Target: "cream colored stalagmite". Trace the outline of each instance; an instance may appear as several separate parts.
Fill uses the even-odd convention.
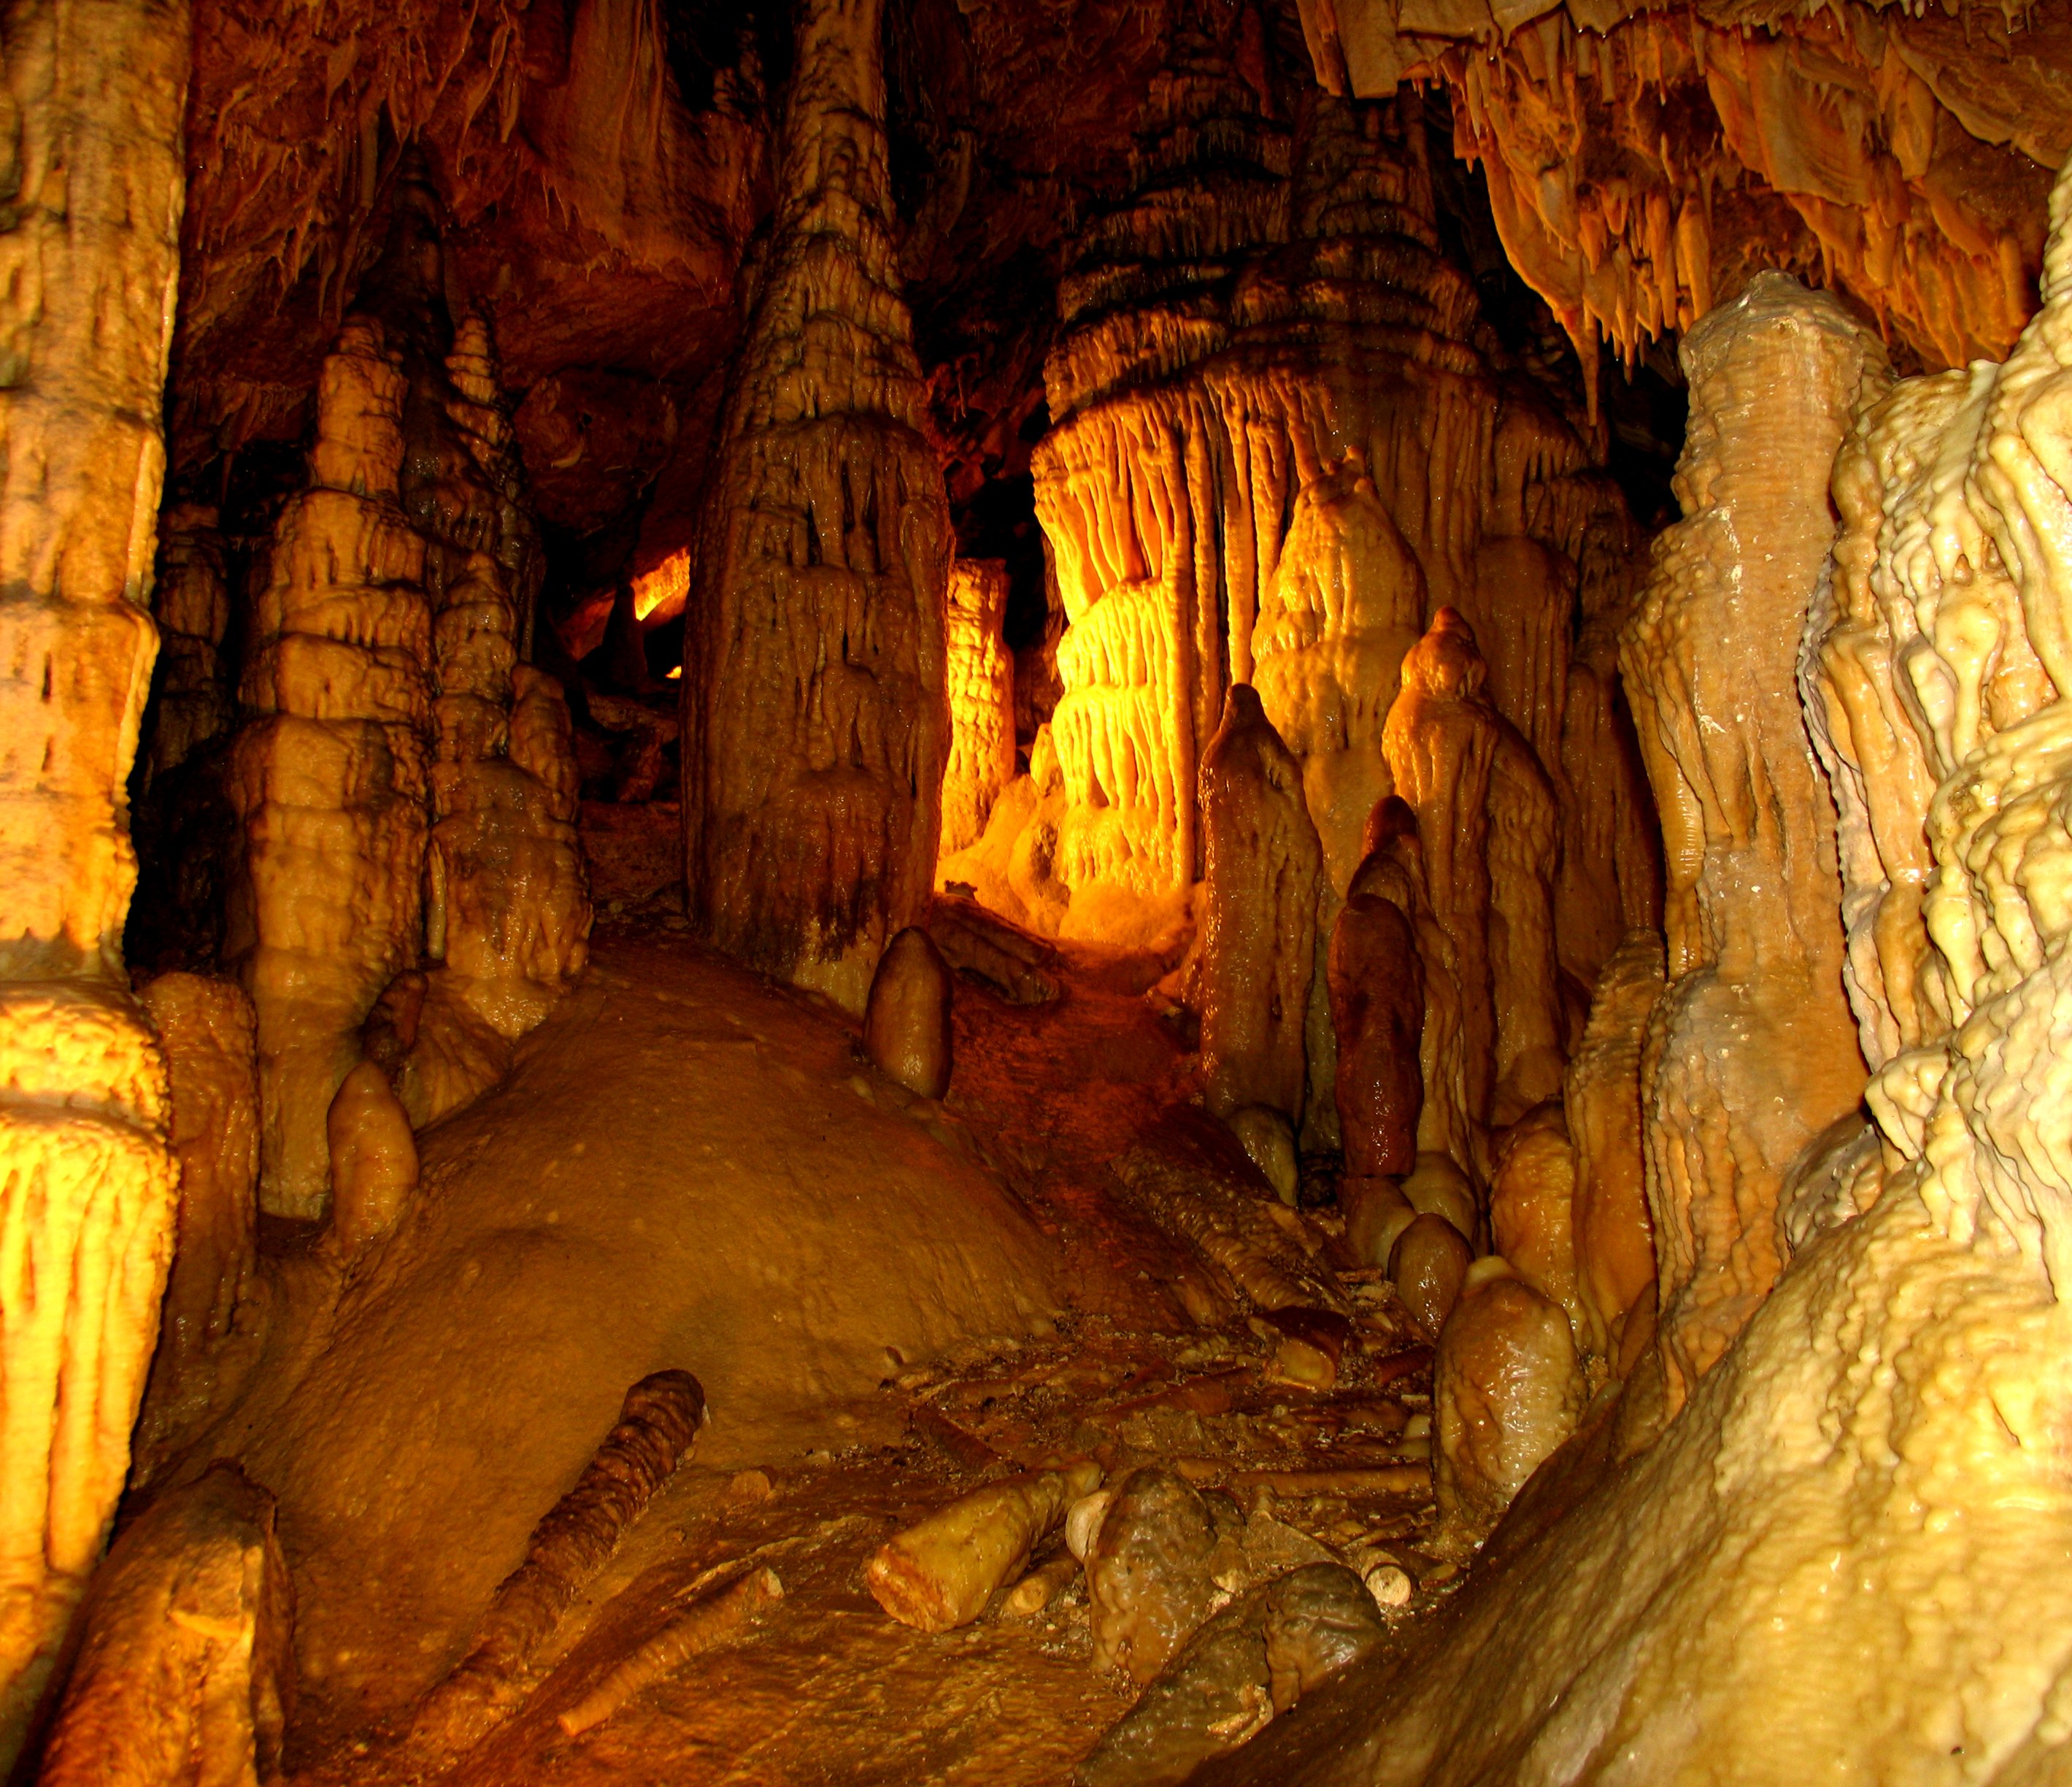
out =
[[[1857,1101],[1865,1071],[1843,988],[1834,809],[1808,745],[1795,673],[1802,636],[1834,531],[1826,495],[1832,462],[1856,406],[1887,381],[1884,352],[1832,298],[1766,274],[1692,330],[1681,352],[1691,385],[1691,423],[1676,480],[1686,517],[1660,539],[1651,581],[1625,641],[1623,661],[1663,826],[1669,884],[1666,909],[1669,982],[1653,1019],[1657,1034],[1642,1093],[1667,1387],[1672,1407],[1719,1355],[1774,1283],[1780,1262],[1773,1217],[1782,1175],[1808,1140]]]
[[[2072,1389],[2072,1097],[2062,1063],[2072,1017],[2072,173],[2054,191],[2043,307],[2006,362],[1908,382],[1868,408],[1835,475],[1849,528],[1836,562],[1853,583],[1813,656],[1857,681],[1819,692],[1819,711],[1859,724],[1862,691],[1885,686],[1937,784],[1926,809],[1926,946],[1883,937],[1949,1014],[1886,1059],[1868,1087],[1881,1148],[1870,1206],[1813,1234],[1660,1436],[1614,1470],[1616,1424],[1589,1428],[1535,1515],[1523,1508],[1420,1663],[1390,1682],[1348,1681],[1343,1723],[1292,1755],[1270,1727],[1238,1779],[1372,1787],[1463,1787],[1470,1781],[1938,1784],[2037,1787],[2072,1776],[2072,1568],[2062,1538],[2072,1518],[2062,1417]],[[1769,440],[1790,442],[1811,408],[1803,366],[1746,393]],[[1890,996],[1859,978],[1852,996],[1877,1034],[1905,1034]],[[1658,711],[1694,730],[1700,711],[1686,685],[1653,686]],[[1858,736],[1848,760],[1873,783],[1893,766]],[[1831,636],[1835,626],[1883,627],[1889,640]],[[1889,817],[1906,797],[1889,782],[1877,805]]]
[[[121,970],[121,933],[134,879],[125,793],[157,644],[146,603],[163,463],[160,421],[185,183],[181,129],[190,56],[189,9],[178,0],[22,0],[5,12],[8,225],[0,237],[6,348],[0,388],[0,1769],[10,1765],[107,1530],[130,1460],[130,1436],[154,1338],[171,1237],[175,1176],[166,1136],[164,1069]]]
[[[778,216],[725,416],[701,542],[683,679],[687,883],[697,924],[719,947],[861,1011],[878,955],[892,934],[920,919],[936,863],[941,781],[948,747],[943,602],[952,547],[940,468],[921,433],[926,403],[894,253],[880,38],[882,0],[812,0],[799,10],[796,64],[787,106]]]

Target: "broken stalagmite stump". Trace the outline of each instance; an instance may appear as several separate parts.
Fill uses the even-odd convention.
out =
[[[863,1031],[865,1048],[874,1064],[891,1079],[919,1096],[939,1100],[947,1094],[952,1077],[953,976],[939,949],[925,929],[911,926],[894,937],[878,962],[870,984]]]
[[[1227,691],[1223,720],[1203,758],[1201,793],[1206,861],[1200,959],[1201,1045],[1209,1109],[1224,1118],[1250,1105],[1267,1106],[1298,1122],[1303,1113],[1305,1075],[1305,1025],[1314,967],[1315,923],[1321,854],[1316,832],[1304,802],[1300,768],[1268,722],[1256,691],[1240,683]]]
[[[165,1493],[123,1529],[98,1573],[85,1607],[84,1636],[45,1752],[39,1779],[48,1787],[254,1787],[277,1773],[286,1715],[293,1694],[292,1595],[286,1563],[275,1536],[273,1499],[230,1465],[217,1464],[193,1484]]]
[[[1101,1467],[1084,1460],[1064,1469],[1031,1472],[973,1491],[889,1540],[871,1558],[865,1568],[865,1584],[886,1613],[903,1624],[931,1633],[948,1631],[978,1618],[994,1595],[1020,1575],[1035,1547],[1060,1526],[1071,1505],[1100,1487]]]
[[[527,1686],[530,1664],[583,1586],[608,1562],[628,1530],[689,1451],[705,1410],[703,1390],[689,1372],[664,1369],[642,1379],[628,1391],[618,1421],[576,1484],[533,1529],[524,1563],[500,1585],[460,1665],[426,1697],[413,1727],[417,1746],[438,1751],[461,1748],[478,1739],[513,1709]]]

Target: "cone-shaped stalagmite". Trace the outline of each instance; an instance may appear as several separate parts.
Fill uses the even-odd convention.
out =
[[[1248,1106],[1264,1106],[1299,1121],[1305,1082],[1305,1024],[1312,977],[1321,851],[1304,800],[1299,767],[1266,718],[1256,690],[1240,683],[1229,690],[1221,723],[1204,756],[1201,798],[1206,846],[1200,977],[1202,1052],[1210,1109],[1225,1118]]]
[[[921,431],[927,406],[897,274],[885,131],[880,0],[806,0],[798,11],[796,60],[783,126],[779,205],[763,276],[728,398],[702,533],[683,678],[687,883],[698,924],[723,949],[861,1010],[878,956],[894,933],[919,920],[934,874],[948,736],[944,603],[952,547],[940,469]]]
[[[155,1335],[174,1213],[175,1171],[165,1134],[165,1070],[121,970],[121,934],[135,877],[125,793],[157,644],[146,602],[163,460],[160,424],[185,180],[180,138],[190,58],[191,18],[182,0],[21,0],[5,17],[8,204],[0,216],[0,331],[8,344],[0,394],[0,1773],[7,1771],[105,1533],[130,1461],[130,1435]]]

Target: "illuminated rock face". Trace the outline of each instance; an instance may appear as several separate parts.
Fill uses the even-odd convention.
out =
[[[1800,644],[1833,531],[1825,490],[1855,406],[1883,386],[1884,354],[1832,300],[1769,274],[1692,331],[1682,351],[1692,392],[1691,423],[1677,482],[1686,517],[1659,540],[1650,584],[1626,640],[1623,663],[1664,828],[1669,983],[1652,1021],[1658,1031],[1642,1090],[1664,1350],[1673,1402],[1716,1359],[1773,1283],[1781,1262],[1773,1217],[1782,1174],[1807,1141],[1856,1102],[1865,1072],[1843,988],[1834,809],[1808,746],[1796,677]]]
[[[1015,774],[1013,664],[1002,636],[1009,584],[1004,562],[959,560],[952,567],[946,610],[948,678],[952,741],[943,783],[941,851],[946,855],[978,841],[997,797]]]
[[[1227,681],[1252,681],[1297,760],[1330,875],[1327,925],[1360,859],[1366,816],[1392,785],[1380,738],[1404,656],[1442,605],[1470,608],[1484,586],[1503,616],[1505,687],[1555,789],[1563,748],[1567,649],[1586,541],[1632,529],[1569,426],[1485,359],[1474,287],[1440,251],[1419,114],[1307,95],[1293,126],[1272,119],[1215,42],[1183,31],[1153,93],[1132,196],[1087,231],[1059,295],[1063,329],[1046,371],[1054,427],[1034,455],[1038,514],[1052,547],[1068,628],[1058,649],[1064,692],[1053,723],[1067,789],[1058,872],[1069,889],[1107,884],[1147,896],[1185,885],[1199,871],[1200,818],[1189,793]],[[1624,896],[1606,850],[1634,767],[1612,758],[1563,805],[1558,831],[1589,842],[1571,853],[1598,909],[1650,920],[1644,876]],[[1512,587],[1527,565],[1547,592],[1530,616]],[[1589,974],[1617,937],[1595,935],[1572,952]],[[1616,583],[1594,577],[1582,597],[1592,612]],[[1308,1126],[1334,1143],[1327,1100]]]
[[[1881,1148],[1873,1204],[1815,1233],[1659,1439],[1611,1472],[1597,1433],[1470,1591],[1433,1653],[1361,1707],[1363,1735],[1301,1767],[1262,1751],[1255,1780],[1452,1784],[1506,1776],[1581,1781],[1628,1780],[2046,1781],[2063,1773],[2068,1748],[2059,1711],[2072,1677],[2072,1577],[2053,1538],[2072,1512],[2055,1431],[2067,1391],[2064,1036],[2072,1011],[2063,803],[2072,784],[2067,608],[2072,599],[2072,180],[2060,180],[2041,312],[2004,364],[1872,390],[1834,476],[1847,524],[1836,564],[1844,583],[1812,659],[1839,680],[1808,705],[1827,721],[1889,679],[1936,790],[1927,805],[1926,947],[1909,956],[1949,1014],[1884,1060],[1868,1092]],[[1775,387],[1768,438],[1789,442],[1821,387],[1803,376]],[[1872,784],[1892,764],[1866,724],[1841,759]],[[1851,990],[1872,1034],[1897,1033],[1901,1019],[1860,977]],[[1661,702],[1697,730],[1688,689],[1671,684]],[[1905,776],[1878,789],[1877,812],[1896,809]],[[1840,949],[1840,896],[1827,933]],[[1897,920],[1879,940],[1900,952]]]
[[[726,406],[689,617],[684,683],[687,885],[697,923],[721,949],[861,1011],[877,958],[892,934],[920,919],[937,859],[941,783],[950,745],[943,612],[952,546],[940,467],[921,434],[926,398],[898,288],[886,155],[878,0],[817,0],[801,12],[784,128],[779,208],[764,273]]]
[[[119,940],[135,876],[125,793],[157,644],[147,601],[163,458],[159,429],[184,179],[180,145],[191,26],[186,6],[101,3],[14,6],[6,23],[12,193],[1,241],[13,271],[0,305],[10,369],[0,397],[0,1767],[10,1767],[113,1513],[154,1337],[171,1237],[176,1174],[166,1141],[165,1069],[123,973]]]

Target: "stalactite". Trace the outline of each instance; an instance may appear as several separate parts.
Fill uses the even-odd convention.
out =
[[[157,644],[146,610],[163,457],[160,427],[185,177],[180,145],[191,30],[185,5],[23,0],[6,17],[6,142],[11,193],[0,239],[6,369],[0,418],[0,1769],[11,1768],[114,1511],[157,1325],[171,1238],[176,1175],[166,1140],[165,1070],[122,971],[121,933],[135,876],[125,794]]]
[[[940,783],[949,743],[943,610],[951,548],[941,471],[922,434],[926,399],[898,289],[885,138],[879,0],[817,0],[802,11],[786,122],[778,218],[723,422],[702,539],[684,675],[687,879],[698,924],[720,948],[861,1010],[878,957],[891,935],[922,916],[938,854]]]
[[[1656,1009],[1645,1086],[1649,1196],[1658,1252],[1662,1333],[1672,1405],[1716,1358],[1774,1283],[1780,1262],[1772,1219],[1782,1174],[1805,1143],[1856,1101],[1864,1072],[1842,986],[1834,809],[1807,746],[1795,682],[1800,641],[1834,531],[1825,497],[1830,469],[1856,404],[1885,378],[1884,353],[1833,301],[1780,275],[1765,275],[1689,336],[1681,352],[1692,386],[1692,422],[1677,479],[1687,517],[1661,537],[1648,590],[1626,638],[1624,662],[1666,834],[1669,985]]]

